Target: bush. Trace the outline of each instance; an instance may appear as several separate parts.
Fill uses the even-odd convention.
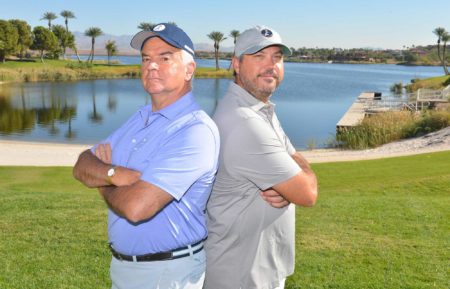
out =
[[[403,92],[403,83],[401,82],[397,83],[396,83],[391,86],[390,89],[391,92],[396,95],[401,95]]]
[[[410,125],[405,127],[403,135],[404,138],[416,137],[424,135],[428,133],[442,129],[450,125],[450,111],[424,111],[419,119],[415,122]]]
[[[446,86],[450,85],[450,76],[444,81],[443,85]]]

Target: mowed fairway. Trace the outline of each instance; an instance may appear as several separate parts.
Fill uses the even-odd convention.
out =
[[[286,288],[448,288],[448,277],[450,240],[449,210],[450,204],[450,151],[406,157],[366,161],[313,164],[319,179],[320,195],[315,208],[297,208],[297,236],[296,273],[287,280]],[[0,167],[0,288],[110,288],[109,269],[110,255],[107,247],[106,208],[97,191],[85,188],[72,179],[71,168],[17,167]]]
[[[444,152],[406,157],[354,162],[318,164],[314,166],[319,178],[320,190],[319,201],[315,207],[297,209],[297,238],[296,273],[288,280],[286,288],[449,288],[450,232],[450,152]]]

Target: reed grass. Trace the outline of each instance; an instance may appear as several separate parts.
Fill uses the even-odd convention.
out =
[[[378,113],[372,116],[365,118],[358,126],[340,131],[336,136],[338,146],[347,149],[364,149],[376,147],[387,143],[407,138],[420,136],[446,127],[450,125],[450,108],[440,111],[428,110],[418,113],[406,111],[394,112]]]
[[[209,67],[197,67],[196,71],[195,72],[195,77],[198,78],[232,78],[233,76],[233,72],[232,70],[222,69],[216,70],[215,68]]]
[[[128,78],[140,78],[141,74],[140,69],[140,65],[109,65],[104,61],[96,61],[92,64],[84,62],[79,62],[71,60],[46,60],[44,64],[36,60],[32,61],[8,61],[0,65],[0,82],[26,82],[49,81],[67,81],[97,79]],[[224,69],[217,70],[214,68],[206,68],[200,67],[196,69],[195,78],[232,78],[232,71]]]

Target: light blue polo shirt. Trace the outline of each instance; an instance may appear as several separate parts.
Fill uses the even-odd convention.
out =
[[[207,232],[205,221],[205,210],[215,177],[217,168],[220,140],[216,125],[204,111],[202,111],[194,99],[191,91],[174,103],[159,111],[152,112],[150,105],[141,108],[123,125],[104,141],[111,143],[113,164],[142,172],[142,180],[157,186],[173,196],[174,200],[151,219],[137,224],[132,223],[109,210],[108,219],[108,228],[109,240],[116,250],[124,254],[135,255],[167,251],[188,245],[206,238]]]

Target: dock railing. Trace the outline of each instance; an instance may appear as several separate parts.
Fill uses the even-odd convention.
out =
[[[428,107],[433,103],[441,102],[445,102],[449,101],[450,95],[450,85],[442,90],[420,89],[413,93],[405,94],[407,95],[402,97],[388,96],[384,96],[381,100],[373,99],[366,100],[365,108],[367,113],[373,113],[392,110],[398,110],[407,109],[412,111],[416,111],[421,110]]]

